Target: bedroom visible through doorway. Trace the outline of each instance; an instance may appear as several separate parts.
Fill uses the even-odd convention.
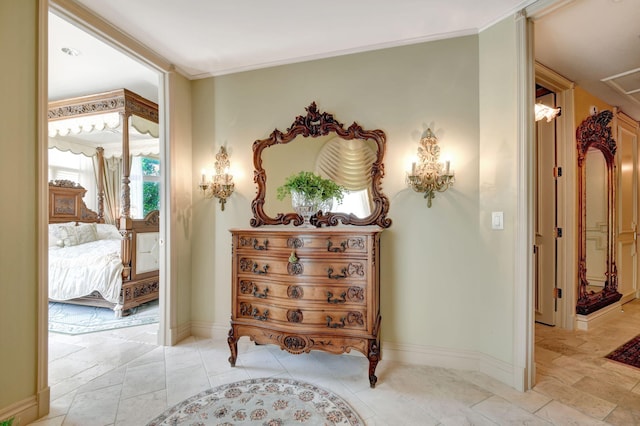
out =
[[[56,183],[55,191],[49,194],[49,224],[49,248],[50,278],[73,283],[71,287],[92,283],[78,291],[87,294],[80,298],[68,288],[57,292],[50,305],[49,330],[54,332],[77,331],[76,323],[86,332],[108,328],[116,328],[158,323],[162,307],[159,295],[163,250],[159,229],[163,178],[163,143],[160,133],[158,105],[161,74],[118,50],[50,10],[48,42],[48,70],[49,104],[62,106],[54,112],[49,111],[49,120],[61,125],[49,127],[48,181]],[[75,114],[74,107],[63,104],[68,100],[95,97],[88,100],[81,114]],[[120,91],[125,107],[110,114],[106,113],[119,99]],[[78,252],[73,259],[58,256],[66,250]],[[133,113],[127,112],[131,98],[136,105]],[[63,267],[76,262],[83,270]],[[102,95],[116,93],[113,101]],[[106,276],[104,285],[94,285]],[[87,319],[78,318],[84,310]],[[89,306],[74,305],[78,301]],[[74,304],[65,303],[72,297]]]

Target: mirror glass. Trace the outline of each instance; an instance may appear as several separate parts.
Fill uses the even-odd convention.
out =
[[[355,122],[346,129],[331,114],[318,111],[314,101],[306,110],[308,114],[298,116],[285,133],[275,128],[269,138],[255,141],[253,146],[254,156],[254,180],[258,188],[256,197],[252,203],[253,218],[250,226],[274,225],[278,224],[299,226],[303,224],[303,218],[293,211],[290,196],[278,201],[277,188],[283,185],[287,178],[301,171],[313,172],[342,186],[347,190],[342,203],[335,203],[329,212],[320,211],[311,216],[310,223],[314,226],[335,226],[340,224],[361,226],[376,225],[385,228],[391,226],[391,220],[386,217],[389,207],[388,198],[382,193],[381,182],[384,172],[383,160],[385,151],[386,137],[382,130],[364,130]]]
[[[286,178],[301,171],[311,171],[326,179],[330,179],[346,189],[342,203],[334,203],[330,211],[334,213],[352,214],[359,218],[365,218],[371,214],[373,203],[370,190],[371,182],[371,170],[377,155],[376,141],[355,139],[347,140],[331,134],[306,142],[304,136],[299,136],[286,145],[274,145],[263,151],[262,156],[264,169],[268,170],[264,210],[267,215],[275,217],[280,213],[292,211],[290,196],[280,200],[276,196],[277,188],[285,182]]]
[[[579,197],[578,236],[578,275],[579,279],[578,298],[576,305],[576,314],[586,315],[618,301],[622,296],[618,291],[616,260],[615,213],[615,200],[616,168],[615,163],[616,143],[611,134],[610,122],[613,117],[612,111],[603,111],[585,119],[578,128],[576,133],[578,145],[578,193]]]
[[[604,155],[599,149],[591,148],[587,151],[585,159],[586,176],[585,183],[586,189],[585,209],[586,267],[588,284],[587,291],[601,291],[604,287],[606,280],[608,249],[608,225],[607,202],[607,171]]]

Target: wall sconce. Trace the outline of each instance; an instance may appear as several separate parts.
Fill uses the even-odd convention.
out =
[[[216,160],[214,165],[215,169],[215,175],[212,176],[211,180],[207,181],[206,175],[203,169],[202,173],[200,187],[204,194],[205,198],[218,198],[221,205],[221,210],[224,211],[226,200],[233,192],[234,190],[233,176],[229,172],[230,163],[226,149],[223,145],[216,155]]]
[[[561,114],[561,107],[553,108],[548,106],[541,103],[535,103],[535,121],[539,121],[545,118],[549,122]]]
[[[424,196],[427,200],[427,207],[430,208],[432,204],[432,200],[435,196],[435,192],[443,192],[453,185],[455,178],[453,170],[450,167],[450,161],[446,161],[445,163],[439,162],[440,148],[438,145],[436,136],[432,133],[431,129],[427,129],[425,135],[421,138],[418,150],[418,163],[412,162],[411,172],[407,174],[406,180],[409,185],[414,191],[425,194]]]

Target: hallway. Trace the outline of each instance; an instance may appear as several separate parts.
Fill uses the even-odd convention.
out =
[[[545,395],[561,403],[574,408],[594,418],[603,419],[609,424],[622,425],[640,425],[640,370],[605,359],[604,357],[621,345],[640,333],[640,300],[637,299],[624,305],[622,312],[616,312],[613,317],[587,331],[568,331],[538,324],[535,325],[536,341],[535,353],[537,382],[534,391]]]
[[[273,346],[255,346],[245,338],[240,341],[237,368],[231,368],[227,360],[229,353],[225,335],[216,340],[191,337],[173,347],[156,347],[157,324],[76,336],[50,333],[50,360],[51,414],[33,425],[142,425],[173,405],[210,387],[254,377],[283,376],[311,382],[336,392],[351,404],[369,426],[408,425],[607,425],[640,425],[640,370],[606,360],[602,357],[640,332],[640,300],[624,305],[624,313],[588,332],[580,331],[570,332],[536,324],[537,385],[532,391],[521,393],[481,373],[401,364],[383,360],[378,367],[379,382],[375,389],[370,389],[366,377],[367,364],[362,357],[346,355],[337,356],[316,352],[302,356],[291,355]]]

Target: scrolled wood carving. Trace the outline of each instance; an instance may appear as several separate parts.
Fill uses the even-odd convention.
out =
[[[617,148],[616,142],[613,138],[611,129],[609,125],[613,117],[613,112],[606,110],[587,118],[581,123],[576,132],[578,147],[578,164],[581,165],[585,158],[587,152],[590,147],[599,149],[604,154],[606,158],[615,156]]]
[[[128,116],[132,114],[142,117],[152,122],[159,123],[159,118],[158,105],[132,92],[125,89],[121,89],[97,95],[92,95],[75,98],[71,100],[56,101],[49,103],[48,120],[56,120],[85,115],[91,115],[106,112],[120,112]]]
[[[293,354],[298,354],[304,352],[307,347],[307,340],[300,336],[287,336],[282,339],[283,347],[289,352]]]
[[[349,213],[336,213],[328,212],[311,216],[310,223],[316,227],[327,226],[335,226],[340,224],[361,226],[376,225],[387,229],[391,224],[391,220],[386,217],[389,209],[389,199],[382,192],[381,180],[384,175],[384,167],[383,160],[386,148],[386,134],[381,130],[365,130],[355,122],[346,129],[332,114],[319,111],[314,101],[306,108],[307,114],[296,117],[293,123],[284,133],[276,128],[267,139],[256,140],[253,145],[254,181],[257,186],[256,196],[251,205],[253,216],[250,222],[252,227],[258,227],[264,225],[283,225],[292,224],[298,227],[304,223],[303,218],[296,213],[279,213],[274,217],[268,216],[264,211],[267,174],[263,166],[262,152],[273,145],[290,143],[298,136],[315,138],[333,133],[345,140],[357,139],[374,141],[377,147],[377,156],[371,167],[371,180],[372,184],[370,190],[373,208],[369,216],[361,218]]]
[[[287,296],[292,299],[302,299],[304,294],[304,291],[302,287],[295,285],[293,286],[289,286],[287,289]]]

